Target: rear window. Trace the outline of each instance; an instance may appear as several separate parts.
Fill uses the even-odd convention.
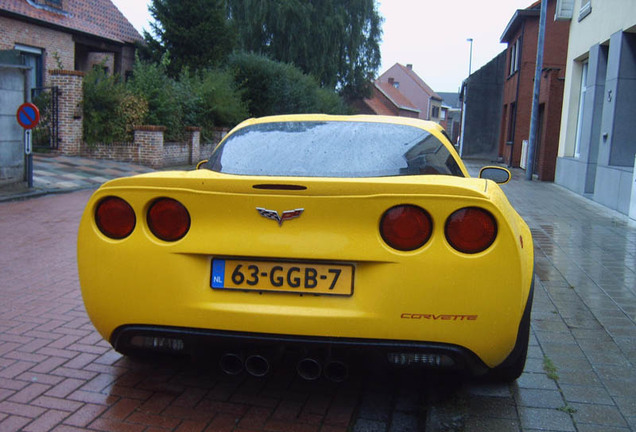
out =
[[[273,176],[335,177],[376,177],[433,174],[464,176],[458,164],[445,145],[429,132],[416,127],[383,123],[361,122],[317,122],[277,122],[251,125],[237,131],[228,137],[213,153],[205,167],[218,172],[240,175]]]

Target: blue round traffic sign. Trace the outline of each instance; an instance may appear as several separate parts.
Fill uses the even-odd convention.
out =
[[[20,125],[25,129],[31,129],[35,127],[39,122],[40,118],[40,114],[39,110],[36,105],[28,102],[21,105],[18,109],[16,115],[17,120]]]

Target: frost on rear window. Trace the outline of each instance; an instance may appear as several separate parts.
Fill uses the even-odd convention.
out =
[[[218,172],[240,175],[271,176],[339,177],[376,177],[433,174],[463,176],[458,164],[445,145],[429,132],[413,126],[368,122],[316,121],[312,122],[281,122],[258,124],[245,127],[230,135],[213,153],[205,167]]]

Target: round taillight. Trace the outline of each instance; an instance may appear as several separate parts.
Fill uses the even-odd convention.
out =
[[[148,226],[153,234],[158,238],[165,241],[175,241],[184,237],[190,228],[190,216],[186,208],[179,202],[170,198],[160,198],[153,202],[148,211],[147,218]]]
[[[483,209],[475,207],[467,207],[456,211],[446,220],[445,233],[446,237],[450,245],[455,249],[461,252],[471,254],[482,252],[492,245],[497,235],[497,225],[494,216],[489,212]]]
[[[382,237],[386,244],[395,249],[402,251],[411,251],[419,248],[425,244],[430,238],[432,231],[432,221],[429,214],[424,210],[419,207],[412,205],[401,205],[390,208],[383,214],[380,224],[380,232]]]
[[[98,204],[95,211],[95,221],[98,228],[103,234],[112,239],[123,239],[130,235],[134,229],[136,224],[136,218],[133,208],[124,200],[114,196],[110,196],[101,200]]]

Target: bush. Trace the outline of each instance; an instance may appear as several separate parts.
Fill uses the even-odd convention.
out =
[[[103,68],[95,68],[86,74],[83,85],[84,92],[83,103],[84,140],[89,146],[98,143],[109,143],[126,140],[126,128],[125,123],[117,114],[125,95],[125,89],[123,85],[116,77],[108,75]]]
[[[171,79],[162,64],[136,62],[131,80],[124,84],[118,77],[108,76],[102,68],[98,68],[87,74],[84,83],[84,139],[89,145],[100,142],[132,141],[133,126],[142,124],[163,126],[167,128],[165,136],[166,141],[177,141],[183,138],[186,126],[201,126],[204,139],[212,136],[213,128],[219,126],[232,127],[251,115],[258,116],[299,113],[318,113],[347,114],[349,110],[341,97],[332,91],[320,88],[315,79],[305,74],[292,65],[276,62],[259,55],[240,53],[232,56],[227,69],[213,69],[191,72],[186,69],[180,75],[178,80]]]
[[[323,113],[339,114],[347,112],[344,102],[334,93],[321,88],[313,77],[303,74],[300,70],[292,65],[274,61],[260,55],[244,53],[236,53],[230,57],[229,67],[234,76],[236,84],[242,89],[251,114],[256,117],[279,114],[308,113],[325,112]]]
[[[247,106],[242,99],[241,92],[236,89],[233,76],[225,71],[217,69],[211,69],[190,75],[187,70],[182,73],[177,84],[179,99],[184,103],[183,112],[186,125],[202,127],[204,136],[211,136],[213,128],[221,126],[232,127],[248,117]]]
[[[148,105],[148,110],[143,120],[143,124],[163,126],[167,127],[165,139],[169,141],[179,140],[183,136],[185,129],[182,100],[178,97],[176,82],[167,76],[165,69],[162,65],[146,63],[137,61],[133,69],[133,75],[126,85],[127,89],[136,96],[145,100]]]

